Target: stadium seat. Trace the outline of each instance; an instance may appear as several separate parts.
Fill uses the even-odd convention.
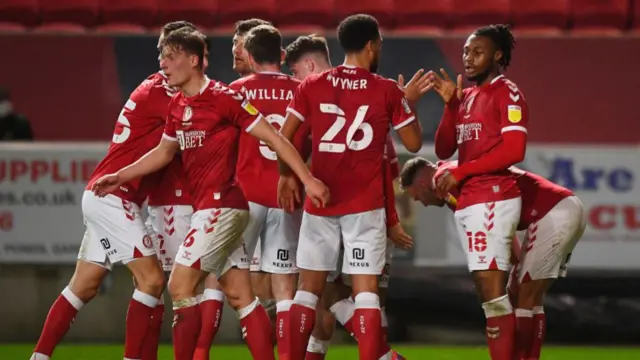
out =
[[[509,22],[510,0],[453,0],[452,11],[453,25],[460,28],[484,26],[490,24],[505,24]]]
[[[109,34],[148,34],[148,29],[140,25],[132,24],[107,24],[105,25],[101,25],[96,28],[96,32],[100,33]]]
[[[629,7],[629,0],[571,0],[571,22],[574,29],[582,30],[597,29],[624,29],[628,24],[630,18]]]
[[[159,5],[160,22],[163,23],[179,20],[185,20],[193,23],[197,26],[206,28],[211,27],[217,22],[218,0],[160,0]]]
[[[632,4],[631,4],[633,12],[632,15],[633,16],[632,21],[632,25],[633,27],[636,31],[640,29],[640,0],[633,0]]]
[[[408,29],[415,30],[423,28],[429,31],[433,29],[440,29],[447,28],[451,19],[452,0],[429,0],[425,1],[407,0],[396,0],[394,12],[396,23],[398,30]]]
[[[335,7],[336,11],[336,21],[339,22],[349,15],[360,13],[365,13],[376,17],[381,27],[389,29],[395,27],[394,10],[394,0],[347,0],[345,1],[340,1],[338,6]]]
[[[151,27],[158,24],[158,15],[159,7],[158,0],[101,0],[101,7],[104,23],[127,24],[136,24],[147,27]]]
[[[515,29],[534,28],[532,29],[543,28],[551,28],[564,29],[568,27],[570,9],[569,0],[511,0],[511,16]]]
[[[39,12],[38,0],[2,0],[0,3],[0,21],[4,21],[21,24],[26,26],[30,26],[34,25],[38,22]]]
[[[73,34],[81,34],[86,32],[87,30],[84,26],[75,23],[53,22],[41,25],[33,29],[34,32],[41,33],[50,33]]]
[[[224,27],[232,27],[236,21],[252,18],[258,18],[270,21],[273,21],[276,10],[276,0],[222,0],[219,4],[218,10],[219,16],[219,24]]]
[[[40,7],[43,23],[66,23],[71,24],[75,23],[87,27],[95,26],[99,20],[99,0],[66,0],[46,1],[40,1]]]
[[[323,27],[328,28],[335,25],[335,7],[336,0],[326,0],[306,1],[276,0],[277,15],[277,25],[281,28],[292,29],[294,28],[303,30],[307,27]]]
[[[0,33],[9,33],[24,32],[28,29],[27,28],[21,24],[8,22],[0,22]]]

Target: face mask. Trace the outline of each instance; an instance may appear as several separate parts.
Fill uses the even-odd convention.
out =
[[[4,117],[8,115],[12,112],[13,109],[12,104],[10,101],[6,100],[4,101],[0,101],[0,117]]]

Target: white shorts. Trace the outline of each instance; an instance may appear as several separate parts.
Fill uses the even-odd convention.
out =
[[[456,226],[463,250],[467,256],[469,271],[494,270],[510,271],[511,243],[516,232],[521,210],[521,198],[517,198],[487,203],[476,204],[454,212]]]
[[[384,267],[387,244],[385,218],[385,209],[378,209],[361,213],[330,217],[312,215],[306,212],[303,216],[297,255],[298,268],[316,271],[332,271],[337,269],[342,242],[346,259],[343,261],[342,272],[348,274],[380,275]]]
[[[263,271],[268,273],[281,274],[297,273],[296,260],[296,254],[302,215],[301,209],[290,214],[279,208],[271,208],[255,203],[249,202],[249,222],[243,236],[248,253],[252,255],[251,266],[251,271]]]
[[[144,223],[138,205],[122,199],[114,195],[108,195],[103,198],[99,198],[92,191],[85,191],[82,200],[82,211],[86,229],[77,259],[94,263],[111,270],[112,264],[121,263],[126,264],[140,257],[156,255],[156,249]]]
[[[229,269],[235,267],[243,269],[249,268],[245,247],[242,238],[242,234],[247,224],[249,216],[248,211],[228,208],[208,209],[198,211],[193,214],[191,221],[191,227],[179,249],[175,259],[175,263],[194,268],[221,276]]]
[[[164,270],[168,273],[172,269],[174,260],[180,246],[184,240],[186,235],[190,228],[192,214],[194,209],[188,205],[175,205],[173,206],[149,206],[148,211],[149,215],[146,222],[146,226],[154,236],[154,240],[157,250],[158,257]]]
[[[392,241],[388,239],[387,242],[387,246],[385,256],[385,263],[379,279],[378,286],[380,288],[388,288],[389,281],[391,272],[391,268],[393,253],[395,247]],[[340,282],[348,286],[352,286],[351,276],[347,274],[342,274],[340,265],[345,266],[344,250],[341,249],[338,261],[338,269],[330,272],[327,277],[327,282],[333,283],[336,282]]]
[[[561,277],[566,277],[567,268],[572,252],[578,241],[582,236],[586,227],[586,219],[583,204],[575,195],[562,200],[557,204],[542,218],[528,227],[522,246],[518,277],[520,282]]]

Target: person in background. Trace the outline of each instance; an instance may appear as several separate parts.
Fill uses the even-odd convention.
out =
[[[14,111],[9,91],[4,88],[0,88],[0,141],[29,141],[33,140],[33,132],[30,123],[26,117]]]

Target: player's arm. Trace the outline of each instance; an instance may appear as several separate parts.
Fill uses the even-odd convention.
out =
[[[302,122],[300,118],[292,112],[288,111],[286,116],[285,121],[280,131],[282,137],[290,142],[292,142]],[[292,175],[292,170],[289,166],[285,159],[278,156],[278,162],[281,175],[286,176]]]
[[[278,156],[278,160],[286,164],[297,176],[303,184],[307,185],[313,178],[305,162],[292,144],[290,140],[272,126],[262,118],[250,129],[249,133],[253,136],[266,143],[270,148],[276,152]]]
[[[402,88],[394,85],[391,90],[389,96],[389,109],[392,127],[397,132],[400,139],[403,144],[408,151],[414,153],[418,152],[422,147],[422,129],[419,120],[410,105],[406,97]]]
[[[496,146],[475,160],[461,165],[451,172],[457,181],[461,181],[471,176],[490,173],[506,169],[524,160],[526,151],[527,130],[528,118],[528,111],[526,103],[521,94],[517,91],[513,92],[510,87],[505,86],[496,93],[500,116],[501,132],[502,141]]]
[[[457,97],[453,96],[445,105],[443,114],[435,135],[435,152],[438,158],[444,160],[451,158],[455,153],[457,149],[456,128],[457,115],[459,110],[460,102]]]
[[[134,163],[123,168],[117,173],[122,182],[127,182],[132,180],[155,172],[167,166],[172,160],[179,149],[178,140],[169,138],[164,133],[163,137],[158,145]]]

